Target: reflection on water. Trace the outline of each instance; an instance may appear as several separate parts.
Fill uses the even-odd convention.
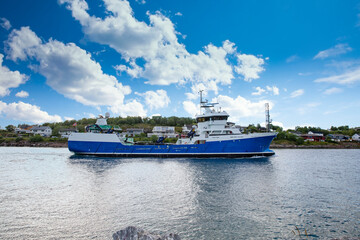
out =
[[[119,158],[103,158],[99,157],[99,158],[91,156],[86,156],[72,155],[68,157],[68,161],[70,164],[77,165],[81,167],[85,167],[90,171],[97,173],[101,173],[107,170],[111,169],[115,167],[123,161],[123,159]]]
[[[276,156],[261,158],[239,159],[205,159],[107,158],[86,157],[72,155],[65,149],[1,148],[0,161],[0,213],[1,217],[0,239],[14,239],[19,237],[31,239],[69,238],[76,239],[110,239],[113,232],[129,225],[135,225],[153,231],[177,232],[185,239],[207,239],[294,238],[292,231],[297,225],[303,233],[305,228],[312,237],[328,238],[333,237],[360,237],[357,227],[360,216],[360,171],[358,159],[360,150],[278,150]]]

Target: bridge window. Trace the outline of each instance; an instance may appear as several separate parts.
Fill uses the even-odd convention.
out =
[[[214,115],[213,120],[226,120],[229,118],[226,116],[215,116]]]
[[[212,120],[214,121],[215,120],[227,120],[228,118],[228,116],[214,116],[212,117],[200,117],[196,119],[197,121],[197,123],[202,122],[204,122]]]

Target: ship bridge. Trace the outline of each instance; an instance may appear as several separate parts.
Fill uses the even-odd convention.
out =
[[[240,130],[231,125],[227,122],[229,115],[226,111],[215,111],[214,106],[219,103],[209,103],[207,100],[203,101],[201,91],[200,93],[200,105],[204,112],[196,116],[197,127],[196,131],[196,135],[202,138],[207,138],[210,136],[219,135],[240,134]]]

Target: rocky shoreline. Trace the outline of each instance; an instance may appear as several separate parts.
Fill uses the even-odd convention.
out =
[[[282,144],[272,144],[270,145],[270,149],[360,149],[360,143],[352,142],[345,142],[337,144],[333,144],[313,145],[308,145],[306,144],[302,145]]]
[[[2,147],[45,147],[62,148],[66,148],[68,147],[68,143],[66,142],[33,142],[25,141],[22,141],[18,142],[2,142],[0,145]]]
[[[270,149],[360,149],[360,143],[356,142],[342,142],[344,143],[335,144],[313,145],[309,145],[305,144],[303,145],[281,144],[272,144],[270,145]],[[68,146],[67,142],[37,142],[22,141],[18,142],[4,142],[0,143],[0,147],[44,147],[63,148],[67,148]]]

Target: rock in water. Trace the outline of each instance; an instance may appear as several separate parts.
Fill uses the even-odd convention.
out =
[[[181,240],[180,237],[176,234],[171,233],[167,235],[161,236],[160,235],[147,232],[140,228],[137,228],[133,226],[130,226],[113,234],[113,239],[116,240]]]

